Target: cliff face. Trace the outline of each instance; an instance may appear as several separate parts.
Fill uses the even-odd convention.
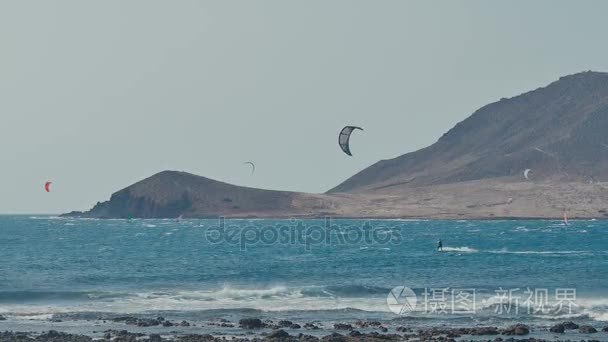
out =
[[[564,77],[546,87],[537,89],[509,99],[504,99],[481,108],[442,136],[435,144],[415,152],[406,154],[393,159],[380,161],[365,169],[329,191],[329,193],[379,191],[392,187],[425,186],[502,177],[522,178],[523,169],[531,168],[534,180],[578,181],[591,181],[608,180],[608,73],[585,72]]]

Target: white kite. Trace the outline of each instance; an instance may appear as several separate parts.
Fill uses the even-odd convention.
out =
[[[531,172],[531,169],[525,169],[524,174],[525,179],[528,180],[529,180],[528,174]]]

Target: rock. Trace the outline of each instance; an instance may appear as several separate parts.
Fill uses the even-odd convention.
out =
[[[244,329],[259,329],[264,327],[263,323],[260,319],[256,318],[245,318],[240,320],[239,321],[239,326]]]
[[[55,342],[87,342],[92,341],[92,338],[87,336],[81,335],[70,334],[62,332],[58,332],[54,330],[51,330],[46,333],[41,334],[35,338],[36,341]],[[16,337],[15,341],[30,341],[30,339],[25,336],[22,338]],[[13,339],[10,340],[13,341]]]
[[[489,327],[478,327],[467,330],[460,332],[463,334],[474,335],[478,336],[485,335],[495,335],[499,334],[499,331],[497,327],[493,327],[491,326]]]
[[[529,334],[529,330],[530,331],[528,326],[523,324],[516,324],[505,329],[502,333],[504,335],[516,335],[518,336],[525,335]]]
[[[112,319],[113,322],[124,322],[127,324],[136,324],[138,320],[137,318],[129,316],[120,316],[122,317],[117,317]]]
[[[6,316],[5,318],[3,315],[0,315],[0,321],[6,320]]]
[[[319,327],[313,323],[305,323],[304,326],[305,330],[306,329],[316,330],[320,328]]]
[[[352,325],[345,323],[338,323],[334,324],[334,329],[339,330],[353,330],[353,329]]]
[[[284,339],[289,337],[290,335],[285,331],[281,329],[277,330],[275,330],[269,334],[268,334],[267,338],[270,339]]]
[[[580,326],[579,329],[578,329],[580,333],[590,334],[592,333],[596,333],[598,332],[593,326],[587,325],[584,325]]]
[[[349,334],[349,336],[354,337],[362,336],[362,335],[359,331],[355,330],[351,331]]]
[[[182,327],[189,327],[190,325],[190,323],[184,320],[179,324]]]
[[[292,322],[288,320],[282,320],[280,321],[279,321],[277,325],[280,327],[289,327],[293,325],[293,322]]]
[[[367,321],[359,320],[354,323],[354,324],[359,327],[361,328],[374,327],[378,327],[382,325],[382,323],[378,321]]]
[[[379,327],[380,331],[385,332],[386,332],[389,330],[385,327],[381,327],[383,326]]]
[[[213,335],[207,334],[199,335],[195,334],[192,334],[188,335],[180,336],[178,340],[176,341],[185,342],[194,342],[213,341],[219,341]]]
[[[348,340],[348,338],[343,335],[334,332],[330,335],[324,336],[321,340],[321,341],[328,342],[347,342]]]
[[[168,321],[163,321],[162,324],[162,326],[166,327],[170,327],[175,325],[172,322]]]
[[[602,331],[604,332],[608,332],[608,326],[607,326],[603,328]]]
[[[306,342],[315,342],[319,341],[319,338],[311,335],[307,335],[299,333],[297,337],[299,341]]]
[[[162,339],[160,335],[158,334],[151,334],[149,337],[149,342],[162,342]]]
[[[557,333],[563,333],[565,332],[565,328],[564,324],[557,324],[553,326],[549,329],[550,332]]]
[[[562,323],[566,331],[567,330],[578,329],[579,327],[579,325],[571,321],[569,321]]]

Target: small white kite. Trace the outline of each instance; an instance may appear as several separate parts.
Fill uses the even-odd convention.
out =
[[[525,169],[524,174],[524,176],[526,180],[530,180],[528,174],[529,176],[529,174],[531,171],[531,169]]]

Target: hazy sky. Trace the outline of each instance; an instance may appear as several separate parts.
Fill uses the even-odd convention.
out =
[[[228,1],[164,0],[44,1],[0,0],[0,213],[54,213],[87,209],[123,187],[165,169],[182,170],[236,184],[264,188],[323,192],[378,160],[390,158],[429,145],[453,125],[487,103],[542,86],[564,75],[586,70],[608,71],[608,46],[606,42],[608,1],[337,1]],[[337,133],[346,123],[362,126],[365,132],[355,132],[350,145],[355,157],[345,156],[337,146]],[[54,182],[54,190],[47,195],[42,188],[46,179]],[[258,165],[254,176],[243,162],[252,160]]]

